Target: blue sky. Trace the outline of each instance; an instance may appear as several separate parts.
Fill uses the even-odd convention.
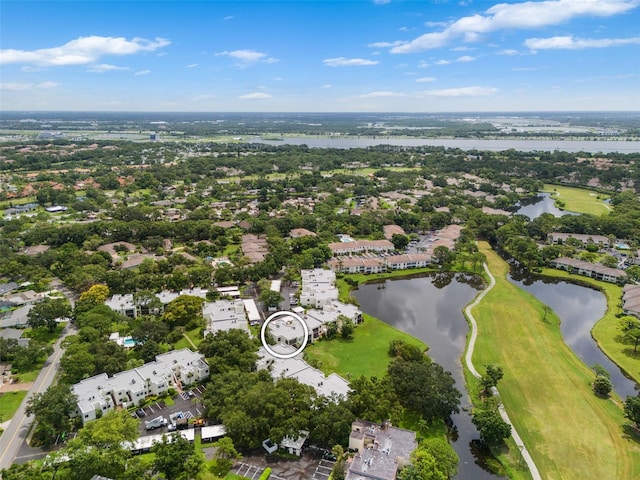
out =
[[[360,112],[544,111],[561,110],[640,110],[640,0],[555,0],[537,1],[449,0],[271,1],[43,1],[0,1],[0,110]]]

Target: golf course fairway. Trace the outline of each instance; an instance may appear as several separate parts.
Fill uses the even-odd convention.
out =
[[[508,265],[484,242],[479,242],[480,251],[486,255],[488,266],[497,284],[472,311],[478,325],[478,335],[473,356],[473,363],[482,374],[486,364],[493,363],[503,368],[504,376],[498,386],[503,404],[534,460],[543,478],[560,480],[613,479],[620,480],[640,478],[640,441],[637,436],[632,439],[623,427],[625,421],[620,398],[603,399],[595,396],[591,387],[595,373],[582,362],[562,340],[558,317],[552,312],[546,312],[543,305],[535,297],[507,281]]]

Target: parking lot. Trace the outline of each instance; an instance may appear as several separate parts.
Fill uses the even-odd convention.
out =
[[[184,412],[184,418],[190,419],[203,415],[203,408],[201,399],[206,387],[202,385],[184,391],[173,397],[174,405],[167,405],[163,400],[159,400],[133,412],[132,415],[140,420],[138,428],[142,436],[153,434],[160,434],[169,432],[170,415],[179,412]],[[144,423],[158,417],[164,417],[167,421],[168,425],[150,430],[146,430]],[[144,415],[139,414],[140,409],[143,411]]]
[[[267,467],[272,467],[271,480],[327,480],[333,468],[335,462],[328,460],[318,458],[318,456],[306,453],[298,460],[290,460],[275,462],[268,462],[265,455],[247,456],[234,466],[231,472],[248,478],[252,480],[257,480]]]
[[[327,480],[334,466],[335,462],[327,460],[320,460],[315,472],[311,478],[321,480]]]

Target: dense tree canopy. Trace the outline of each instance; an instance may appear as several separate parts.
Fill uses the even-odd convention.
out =
[[[55,439],[56,435],[68,431],[70,427],[70,421],[71,415],[75,412],[77,399],[71,391],[69,386],[64,384],[51,385],[45,392],[36,394],[29,398],[26,409],[27,416],[33,415],[37,424],[36,437],[45,445],[51,444]]]
[[[389,376],[394,387],[395,392],[403,405],[421,414],[424,419],[447,419],[451,414],[459,412],[461,394],[455,387],[455,381],[450,372],[446,372],[439,364],[429,361],[426,356],[424,361],[407,361],[401,358],[394,359],[388,368]]]

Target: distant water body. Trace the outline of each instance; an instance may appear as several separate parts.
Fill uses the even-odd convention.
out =
[[[512,149],[519,151],[531,152],[536,151],[563,151],[567,152],[610,153],[614,152],[623,153],[640,153],[640,141],[596,140],[591,141],[583,140],[521,140],[499,139],[494,140],[480,139],[414,139],[379,137],[355,138],[347,137],[343,138],[309,137],[285,137],[281,140],[266,140],[260,137],[247,138],[248,142],[262,143],[276,146],[281,145],[306,145],[312,148],[339,148],[343,149],[356,148],[364,148],[382,145],[402,146],[406,147],[437,146],[467,150],[503,151]]]

